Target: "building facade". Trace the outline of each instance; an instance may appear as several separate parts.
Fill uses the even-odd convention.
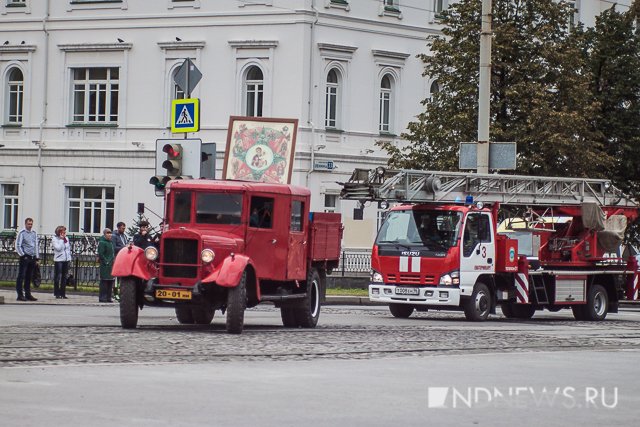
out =
[[[204,76],[191,95],[201,100],[200,131],[187,136],[217,145],[215,176],[220,178],[230,116],[257,116],[299,119],[292,183],[312,189],[312,210],[342,212],[345,225],[344,248],[369,248],[381,213],[376,206],[366,207],[363,220],[353,220],[354,202],[339,201],[339,181],[346,181],[355,167],[374,167],[387,161],[375,142],[383,140],[401,143],[399,136],[423,108],[421,103],[438,85],[428,76],[422,76],[423,65],[416,55],[427,52],[425,37],[439,31],[438,14],[450,3],[442,0],[101,0],[0,0],[0,115],[2,126],[0,136],[0,228],[20,228],[25,217],[34,217],[37,231],[49,234],[61,223],[73,233],[97,233],[121,220],[131,225],[139,203],[144,203],[152,220],[162,215],[162,197],[157,197],[148,179],[155,174],[156,139],[182,139],[184,135],[170,132],[170,102],[185,95],[173,80],[178,68],[189,57]],[[575,2],[576,18],[588,24],[612,2],[583,0]]]

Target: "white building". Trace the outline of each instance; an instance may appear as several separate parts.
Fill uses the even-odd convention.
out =
[[[155,139],[184,138],[170,132],[170,100],[182,96],[172,77],[185,59],[190,57],[204,76],[191,96],[201,98],[201,130],[188,136],[217,144],[217,177],[221,176],[229,116],[256,115],[299,119],[299,124],[292,182],[312,189],[312,210],[335,210],[343,213],[346,248],[370,248],[376,224],[376,206],[366,209],[363,221],[352,221],[355,203],[339,201],[337,181],[345,181],[355,167],[371,167],[386,163],[386,157],[374,143],[379,140],[399,141],[398,136],[423,108],[419,102],[429,96],[433,80],[422,76],[423,65],[415,55],[426,52],[425,36],[439,31],[437,15],[449,2],[439,0],[75,0],[0,0],[0,118],[2,126],[0,137],[0,228],[21,227],[25,217],[34,217],[37,231],[50,234],[58,224],[66,224],[72,234],[83,229],[95,234],[121,220],[131,225],[139,202],[160,215],[163,204],[148,181],[155,173]],[[576,16],[588,24],[612,2],[584,0],[576,2]],[[314,170],[313,164],[333,160],[337,170]]]

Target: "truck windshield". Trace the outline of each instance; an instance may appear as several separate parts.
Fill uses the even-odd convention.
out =
[[[242,213],[242,194],[236,193],[196,193],[196,223],[205,224],[240,224]]]
[[[461,216],[460,212],[431,210],[429,211],[407,210],[405,211],[390,211],[381,227],[376,240],[376,244],[398,244],[409,247],[423,247],[429,250],[438,251],[445,251],[456,244],[459,231]]]

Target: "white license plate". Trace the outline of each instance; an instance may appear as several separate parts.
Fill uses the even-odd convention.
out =
[[[419,295],[420,291],[418,288],[404,287],[397,287],[395,290],[395,294],[398,295]]]

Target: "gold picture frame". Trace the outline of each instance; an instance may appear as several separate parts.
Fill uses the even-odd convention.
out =
[[[298,120],[294,119],[230,116],[223,170],[223,179],[286,184],[290,184],[293,166]]]

